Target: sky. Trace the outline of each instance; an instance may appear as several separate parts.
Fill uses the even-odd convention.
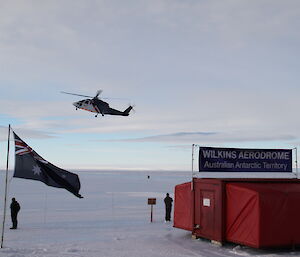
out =
[[[69,169],[116,169],[191,170],[192,145],[253,148],[284,148],[289,149],[300,146],[299,91],[300,2],[296,0],[222,0],[165,0],[139,1],[103,0],[93,1],[65,0],[61,1],[13,0],[0,2],[0,169],[6,168],[7,128],[9,124],[21,138],[45,159],[62,168]],[[132,103],[135,110],[129,117],[107,116],[95,118],[93,114],[82,110],[76,110],[72,103],[84,99],[77,96],[61,94],[61,91],[94,96],[99,89],[103,90],[102,97],[115,97],[129,99],[124,101],[109,100],[110,107],[124,110]],[[14,144],[11,140],[12,157]],[[13,169],[13,160],[9,165]]]

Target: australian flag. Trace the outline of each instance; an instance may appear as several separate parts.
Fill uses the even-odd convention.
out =
[[[50,163],[44,159],[40,156],[22,140],[14,132],[15,144],[15,169],[13,177],[28,179],[37,180],[42,182],[49,186],[60,188],[64,188],[79,198],[83,198],[79,193],[80,187],[80,183],[78,175],[59,168]]]

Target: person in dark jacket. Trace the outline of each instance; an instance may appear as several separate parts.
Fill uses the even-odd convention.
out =
[[[9,229],[17,229],[18,222],[17,220],[17,216],[20,209],[20,205],[19,204],[14,197],[13,199],[12,197],[12,201],[10,205],[11,213],[12,224],[13,224],[11,228]]]
[[[170,223],[171,219],[171,215],[172,205],[173,200],[169,195],[169,193],[167,193],[165,198],[164,199],[165,207],[166,211],[165,215],[165,219],[166,223],[168,220]]]

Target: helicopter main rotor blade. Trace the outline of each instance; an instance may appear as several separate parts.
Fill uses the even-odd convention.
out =
[[[103,97],[100,99],[111,100],[124,100],[128,101],[130,99],[126,98],[121,98],[107,97]]]
[[[78,94],[71,93],[69,92],[61,91],[61,93],[72,95],[84,97],[94,98],[98,98],[99,95],[103,92],[102,90],[98,90],[96,94],[96,96],[92,97],[94,96],[90,96]],[[124,100],[128,101],[130,99],[126,98],[120,98],[108,97],[104,97],[102,98],[101,96],[101,99],[112,100]]]
[[[92,98],[94,97],[90,96],[78,94],[71,93],[67,92],[61,91],[61,93],[73,95],[78,96],[87,97]]]

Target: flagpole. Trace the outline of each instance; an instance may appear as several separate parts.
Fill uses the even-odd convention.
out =
[[[192,179],[191,184],[191,191],[193,191],[193,183],[194,169],[194,150],[195,144],[192,144],[192,172],[191,176],[192,174],[191,179]]]
[[[6,208],[7,198],[7,194],[8,176],[9,160],[10,140],[10,133],[11,127],[9,123],[8,134],[8,139],[7,156],[6,170],[5,185],[5,190],[4,203],[3,220],[2,228],[1,243],[1,248],[3,248],[4,230],[5,224]]]
[[[296,161],[295,159],[296,173],[296,178],[299,179],[298,172],[298,164],[297,155],[298,157],[297,151],[297,147],[293,148],[295,149]]]

